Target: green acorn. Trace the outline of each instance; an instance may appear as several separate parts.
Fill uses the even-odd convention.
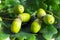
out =
[[[44,9],[40,8],[37,12],[37,17],[40,18],[46,15],[46,13]]]
[[[14,12],[18,13],[19,14],[23,13],[24,11],[24,6],[22,5],[16,5],[14,8]]]
[[[23,22],[28,22],[30,20],[31,16],[29,13],[21,13],[23,14],[19,14],[18,16],[22,21]]]
[[[12,23],[11,28],[11,32],[16,33],[18,33],[20,31],[22,22],[21,21],[20,19],[16,18]]]
[[[41,28],[41,24],[36,20],[32,22],[31,27],[31,32],[34,33],[38,33],[39,32]]]
[[[43,21],[47,24],[53,24],[55,21],[55,19],[53,15],[48,14],[44,16]]]

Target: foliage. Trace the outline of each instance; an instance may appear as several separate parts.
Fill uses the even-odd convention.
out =
[[[40,39],[44,40],[47,39],[45,40],[50,40],[54,35],[58,35],[56,38],[56,40],[60,40],[60,34],[57,33],[60,32],[59,29],[60,31],[60,24],[59,26],[60,22],[60,0],[31,0],[33,1],[29,0],[0,0],[1,1],[0,6],[0,16],[2,17],[3,21],[2,23],[3,27],[3,31],[2,32],[6,33],[12,36],[10,36],[11,38],[11,40],[25,40],[23,39],[32,40],[42,40]],[[31,23],[35,18],[36,20],[36,15],[35,17],[36,13],[35,14],[36,10],[40,9],[38,8],[43,8],[44,10],[53,12],[54,16],[56,19],[57,23],[55,23],[55,24],[51,26],[51,25],[48,26],[47,24],[47,27],[44,23],[42,28],[40,32],[41,33],[37,33],[36,35],[37,35],[36,37],[35,34],[32,33],[31,33],[29,28],[30,28]],[[19,34],[14,34],[10,32],[10,26],[12,22],[17,16],[18,15],[14,13],[13,7],[16,5],[17,5],[20,4],[24,6],[25,7],[25,11],[24,12],[30,13],[32,15],[32,19],[27,23],[23,23],[21,31],[24,31],[22,32],[17,33]],[[4,34],[1,36],[0,37],[4,38]],[[6,34],[5,36],[7,36]],[[34,19],[33,20],[33,18],[34,18]],[[1,23],[1,22],[0,21],[0,23]],[[28,25],[28,23],[29,23],[29,24]],[[58,27],[58,28],[57,29],[57,27]],[[26,34],[26,32],[27,32],[27,33]],[[1,35],[1,34],[0,33],[0,35]],[[42,35],[41,36],[41,34],[42,34]],[[40,37],[40,38],[39,39],[39,37]]]

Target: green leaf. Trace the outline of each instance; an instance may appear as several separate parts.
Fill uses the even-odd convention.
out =
[[[56,39],[56,40],[60,40],[60,34],[59,34]]]
[[[9,35],[4,33],[0,32],[0,40],[9,40],[7,39],[11,40],[9,38]]]
[[[58,32],[55,38],[56,40],[60,40],[60,30],[58,30]]]
[[[13,36],[11,36],[11,40],[16,40],[14,39],[21,40],[36,40],[36,38],[35,34],[32,34],[24,32],[21,31],[20,33],[16,34]],[[12,37],[13,37],[13,38],[12,39]]]
[[[56,11],[59,9],[59,5],[55,4],[51,5],[53,10],[57,10]]]
[[[20,38],[19,36],[20,40],[22,37],[22,39],[31,40],[36,40],[36,39],[35,35],[23,32],[21,32],[20,34]]]
[[[57,4],[60,4],[60,0],[55,0],[53,1]]]
[[[57,29],[53,26],[45,26],[47,27],[43,28],[41,32],[43,36],[46,40],[51,40],[53,36],[53,35],[57,33]]]
[[[19,4],[21,2],[18,0],[5,0],[5,6],[9,6]]]
[[[37,36],[37,40],[45,40],[41,34],[38,34]]]
[[[32,0],[32,2],[29,0],[26,1],[27,8],[32,9],[30,10],[35,11],[39,9],[40,8],[47,9],[47,4],[43,2],[46,0]]]
[[[4,8],[4,6],[0,4],[0,10]]]
[[[60,4],[60,0],[46,0],[45,3],[48,3],[46,4],[51,5],[55,3],[58,4]]]

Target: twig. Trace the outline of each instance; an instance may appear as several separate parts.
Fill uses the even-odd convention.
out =
[[[3,18],[1,19],[8,20],[15,20],[13,19],[7,18]]]
[[[60,18],[55,15],[54,15],[56,18],[60,20]]]
[[[37,12],[36,10],[31,16],[35,16]]]

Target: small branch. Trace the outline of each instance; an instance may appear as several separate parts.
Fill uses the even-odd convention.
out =
[[[15,20],[13,19],[7,18],[3,18],[1,19],[8,20]]]
[[[55,15],[54,15],[56,18],[60,20],[60,18]]]
[[[37,12],[36,10],[31,16],[35,16]]]
[[[45,12],[47,12],[52,15],[54,14],[50,11],[45,10],[47,11]]]
[[[3,21],[2,24],[8,29],[9,29],[8,26],[9,25],[6,25]]]

